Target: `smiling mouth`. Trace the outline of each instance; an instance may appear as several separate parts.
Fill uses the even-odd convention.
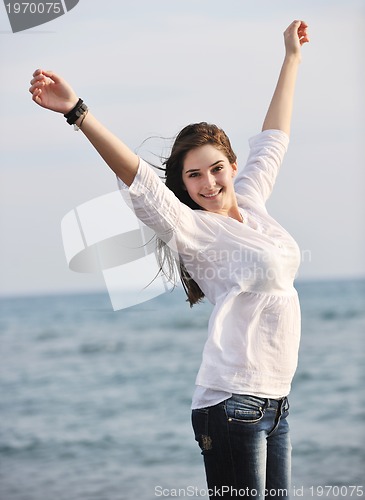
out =
[[[223,188],[220,189],[215,192],[211,194],[201,194],[201,196],[207,199],[213,199],[217,197],[222,191]]]

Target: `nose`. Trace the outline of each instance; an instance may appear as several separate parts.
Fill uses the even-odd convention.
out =
[[[204,178],[203,181],[204,188],[207,190],[210,190],[214,188],[216,184],[214,176],[210,173],[208,172]]]

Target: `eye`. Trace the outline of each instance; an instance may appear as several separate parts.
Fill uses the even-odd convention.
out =
[[[215,167],[214,166],[213,172],[217,172],[223,169],[223,165],[219,165]]]
[[[194,172],[189,174],[189,178],[198,177],[200,175],[199,172]]]

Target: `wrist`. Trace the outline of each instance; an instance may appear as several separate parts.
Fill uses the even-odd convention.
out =
[[[68,124],[73,125],[75,124],[78,119],[84,115],[88,108],[81,98],[79,98],[76,104],[68,113],[64,114],[64,116],[66,119]]]
[[[301,60],[301,53],[300,51],[298,52],[294,52],[288,53],[288,51],[285,55],[284,62],[290,63],[293,64],[300,64]]]
[[[81,129],[82,129],[83,124],[86,117],[88,115],[89,109],[87,108],[83,113],[76,121],[74,124],[74,129],[77,131]]]
[[[65,108],[62,112],[64,115],[70,113],[71,110],[74,109],[78,102],[78,98],[75,98],[74,100],[67,104]]]

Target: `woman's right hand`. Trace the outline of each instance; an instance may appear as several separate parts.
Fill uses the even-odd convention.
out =
[[[295,55],[301,58],[301,46],[305,43],[309,42],[309,38],[307,30],[308,26],[304,21],[300,20],[295,20],[287,28],[284,33],[284,38],[286,53],[287,56]]]
[[[78,101],[78,97],[69,84],[54,72],[38,69],[33,73],[33,78],[29,90],[32,95],[33,101],[44,108],[61,113],[66,114],[74,108]]]

